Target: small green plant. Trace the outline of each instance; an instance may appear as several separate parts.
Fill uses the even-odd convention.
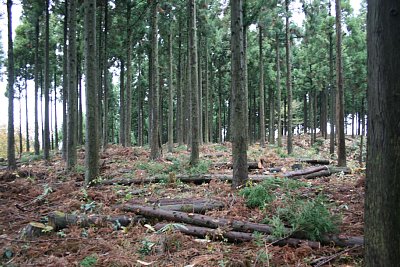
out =
[[[256,185],[258,186],[251,187],[247,187],[241,190],[239,194],[246,198],[246,205],[251,208],[257,207],[262,208],[264,208],[266,204],[271,202],[272,200],[273,202],[274,197],[265,187],[261,185]]]
[[[138,248],[138,253],[145,256],[148,255],[150,255],[154,246],[157,244],[155,243],[150,241],[146,239],[141,241],[141,245],[139,249]]]
[[[210,161],[204,160],[200,161],[199,162],[196,166],[189,167],[191,168],[187,172],[192,175],[199,174],[203,174],[208,173],[209,168],[211,164]]]
[[[60,230],[56,233],[57,235],[58,236],[62,238],[65,238],[66,236],[65,232],[61,230]]]
[[[91,256],[86,256],[80,263],[79,265],[82,267],[91,267],[95,266],[98,260],[97,256],[95,255],[89,255]]]
[[[85,203],[81,205],[81,210],[83,210],[85,212],[92,212],[96,206],[96,202],[94,201],[90,201],[92,202]]]
[[[287,158],[288,155],[287,154],[282,148],[283,147],[277,147],[276,150],[276,154],[280,156],[282,158]]]
[[[53,192],[52,188],[47,184],[44,184],[44,189],[42,194],[36,197],[36,201],[41,201],[45,199],[49,194]]]
[[[273,218],[269,220],[269,224],[273,227],[273,233],[272,231],[271,235],[277,238],[281,238],[286,237],[291,234],[286,230],[284,223],[278,216],[273,216]]]
[[[77,173],[84,174],[86,169],[85,166],[81,165],[77,165],[75,170],[76,170]]]

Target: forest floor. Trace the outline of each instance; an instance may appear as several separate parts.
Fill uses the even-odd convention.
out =
[[[246,207],[246,200],[226,181],[213,180],[199,185],[168,180],[168,173],[185,174],[232,174],[232,170],[225,165],[215,164],[231,161],[231,143],[204,145],[200,149],[200,165],[196,168],[191,168],[188,163],[190,154],[185,147],[175,147],[174,153],[167,153],[163,146],[163,158],[157,161],[149,161],[149,149],[140,147],[124,148],[113,144],[101,153],[101,179],[149,177],[162,174],[166,177],[166,181],[128,185],[97,185],[87,188],[83,187],[84,171],[84,150],[78,150],[78,165],[76,174],[68,174],[59,153],[53,154],[51,162],[36,159],[31,155],[24,155],[20,160],[20,166],[18,172],[10,173],[3,169],[0,174],[0,266],[227,266],[362,266],[363,251],[361,247],[350,249],[327,244],[313,249],[305,243],[295,246],[277,246],[262,239],[239,243],[234,243],[212,237],[200,238],[186,235],[177,231],[153,231],[151,226],[162,220],[147,218],[145,222],[132,223],[126,227],[118,227],[114,224],[92,225],[86,228],[75,225],[56,231],[48,228],[36,237],[30,238],[25,237],[26,226],[32,222],[47,223],[49,213],[59,211],[69,214],[93,214],[114,216],[121,215],[134,216],[119,209],[121,204],[132,203],[146,204],[152,200],[179,199],[211,199],[224,203],[223,209],[206,211],[208,216],[261,223],[271,214],[270,204],[262,208]],[[301,194],[310,199],[322,193],[330,204],[330,212],[340,216],[337,235],[342,236],[363,236],[364,170],[358,164],[359,138],[352,139],[348,137],[346,141],[348,157],[348,165],[352,170],[351,174],[340,173],[325,177],[303,180],[308,186],[299,188]],[[292,170],[293,164],[298,164],[300,158],[329,159],[329,140],[318,139],[314,146],[310,146],[309,136],[294,136],[294,155],[287,156],[284,149],[271,144],[262,149],[259,144],[251,145],[248,153],[249,161],[259,162],[262,158],[265,167],[282,167],[281,172],[270,174],[279,178],[284,173]],[[254,169],[251,173],[266,173],[267,169]],[[303,169],[310,166],[301,162]]]

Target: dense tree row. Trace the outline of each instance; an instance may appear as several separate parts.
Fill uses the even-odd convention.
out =
[[[303,25],[295,25],[292,17],[300,12],[292,10],[290,1],[268,1],[258,0],[244,1],[242,9],[243,37],[243,62],[239,70],[243,69],[243,91],[238,91],[246,114],[246,118],[236,117],[236,85],[240,82],[230,73],[235,72],[234,58],[230,56],[235,43],[241,41],[230,34],[232,8],[220,1],[108,1],[46,1],[24,0],[21,22],[17,29],[14,47],[16,92],[19,98],[27,97],[28,81],[34,80],[35,97],[34,150],[37,155],[43,148],[44,156],[48,160],[50,150],[57,148],[60,140],[68,169],[74,169],[76,162],[76,147],[97,138],[95,144],[99,149],[110,143],[119,143],[125,146],[150,144],[152,160],[161,157],[161,144],[168,143],[168,151],[173,151],[173,143],[187,144],[192,153],[191,164],[198,162],[199,147],[202,143],[234,141],[238,133],[234,131],[236,122],[248,129],[243,137],[247,144],[259,141],[263,147],[266,141],[282,146],[282,136],[286,136],[288,153],[293,152],[293,134],[309,133],[313,144],[319,131],[325,139],[330,133],[333,155],[337,132],[340,164],[345,166],[343,146],[345,122],[351,122],[351,134],[362,134],[365,122],[366,60],[365,29],[366,9],[364,2],[359,13],[354,14],[348,1],[342,1],[341,14],[332,17],[333,3],[329,1],[302,1]],[[62,125],[54,110],[63,108]],[[31,148],[29,131],[26,131],[26,149]],[[90,36],[87,24],[95,30]],[[88,9],[94,9],[94,15],[86,13]]]

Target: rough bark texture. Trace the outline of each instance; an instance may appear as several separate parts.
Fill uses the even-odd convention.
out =
[[[77,72],[76,41],[76,0],[70,0],[68,8],[68,23],[69,27],[68,36],[68,80],[68,120],[67,153],[67,168],[70,170],[74,169],[77,162],[77,153],[76,149],[77,141],[77,86]]]
[[[336,0],[336,7],[335,5],[336,13],[336,83],[337,87],[336,102],[337,129],[338,147],[338,152],[337,150],[338,158],[338,166],[346,166],[346,158],[345,135],[344,108],[344,90],[343,77],[342,54],[342,42],[341,19],[341,5],[340,0]]]
[[[124,126],[125,136],[125,142],[124,146],[131,146],[131,124],[132,114],[131,116],[132,110],[132,94],[131,90],[132,76],[132,38],[131,15],[131,4],[129,0],[127,3],[127,37],[126,44],[127,60],[126,83],[126,94],[125,117],[125,122]]]
[[[103,144],[103,148],[105,149],[108,143],[109,139],[108,110],[109,93],[108,86],[108,0],[104,0],[104,41],[104,45],[103,66],[104,70],[103,81],[104,88],[103,95],[104,96],[103,103],[104,106],[103,111],[103,134],[102,138]]]
[[[34,69],[35,95],[35,119],[34,126],[35,130],[34,141],[34,147],[35,155],[39,155],[40,153],[39,133],[38,112],[38,100],[39,78],[39,17],[37,17],[35,23],[35,61],[34,65],[35,65]],[[64,146],[66,144],[65,140],[64,142]]]
[[[190,34],[189,35],[190,55],[191,83],[191,135],[191,151],[190,164],[193,166],[197,165],[199,161],[199,146],[200,140],[199,117],[199,108],[198,71],[198,64],[197,41],[196,12],[196,5],[194,0],[190,0],[189,5],[189,16],[190,20],[189,27]]]
[[[50,94],[49,90],[50,84],[50,76],[49,69],[50,65],[49,60],[49,7],[49,0],[45,0],[45,37],[44,60],[44,97],[45,99],[44,104],[45,108],[44,121],[44,130],[43,134],[44,142],[43,146],[44,150],[44,159],[49,161],[50,155],[49,156],[50,149],[50,133],[49,110],[49,98]]]
[[[151,76],[151,114],[150,118],[151,122],[150,140],[150,145],[151,149],[150,158],[154,160],[160,157],[159,129],[159,84],[158,47],[158,8],[158,4],[155,0],[153,4],[152,2],[151,15],[151,65],[150,63],[151,69],[150,68]]]
[[[336,117],[335,98],[336,98],[334,82],[333,73],[333,29],[330,29],[328,34],[329,38],[329,78],[330,100],[330,154],[333,155],[335,151],[335,137]],[[329,16],[331,16],[331,2],[330,0],[328,4],[329,8]]]
[[[264,97],[264,70],[263,49],[263,29],[261,25],[259,25],[259,71],[260,75],[259,86],[259,113],[260,125],[259,123],[260,131],[260,143],[261,147],[265,147],[265,109],[264,102],[265,104]]]
[[[277,122],[278,134],[277,140],[278,144],[278,147],[282,147],[282,126],[281,105],[281,96],[280,75],[280,53],[279,51],[280,45],[278,33],[276,33],[276,77],[277,97],[277,103],[276,107],[277,111],[277,118],[278,124]]]
[[[245,183],[248,178],[247,157],[248,136],[247,97],[245,82],[243,35],[243,0],[233,0],[230,2],[231,6],[231,47],[232,53],[231,74],[232,80],[231,84],[232,90],[231,96],[232,112],[232,145],[233,167],[233,178],[232,187],[234,188]]]
[[[13,50],[12,27],[12,0],[7,0],[7,6],[8,28],[8,67],[7,65],[8,73],[8,122],[7,145],[8,169],[13,170],[17,168],[16,164],[15,153],[15,148],[14,125],[14,59]]]
[[[125,133],[126,135],[125,128],[125,115],[126,107],[125,109],[126,103],[125,94],[125,61],[122,57],[122,59],[120,59],[120,92],[119,90],[120,98],[120,103],[119,110],[120,114],[119,123],[120,123],[119,128],[119,141],[121,145],[125,146],[126,144],[126,138]]]
[[[368,135],[365,212],[365,235],[366,239],[365,260],[365,266],[397,266],[400,258],[400,233],[399,229],[400,215],[400,172],[399,168],[400,156],[400,96],[400,77],[399,73],[400,65],[399,49],[400,45],[400,2],[396,0],[385,0],[383,1],[369,1],[368,6],[367,26],[368,60]]]
[[[168,152],[172,152],[173,150],[173,130],[174,132],[173,125],[173,55],[172,44],[173,40],[172,35],[172,30],[170,27],[170,32],[168,37],[169,53],[169,73],[168,86],[169,84],[168,99]]]
[[[85,0],[85,17],[84,24],[85,28],[84,32],[85,36],[84,49],[86,68],[85,67],[86,103],[86,127],[85,150],[85,184],[88,185],[95,179],[96,179],[99,173],[99,152],[98,115],[97,117],[98,109],[97,97],[98,91],[96,79],[97,79],[97,68],[98,66],[96,58],[96,0]]]
[[[287,106],[287,129],[288,133],[287,138],[287,148],[288,154],[292,154],[293,150],[293,144],[292,119],[292,86],[291,63],[291,46],[289,20],[289,0],[285,0],[286,14],[286,25],[285,23],[286,31],[286,72]]]

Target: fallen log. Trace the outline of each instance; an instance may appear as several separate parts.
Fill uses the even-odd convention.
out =
[[[176,175],[176,179],[178,179],[182,182],[187,183],[192,183],[197,184],[208,183],[212,180],[228,181],[231,182],[232,180],[232,174],[205,174],[203,175]],[[116,184],[123,185],[139,184],[152,183],[157,183],[166,181],[168,179],[164,176],[153,176],[155,177],[139,178],[116,178],[102,181],[98,184],[105,185],[112,185]],[[265,175],[249,175],[249,179],[258,182],[262,181],[273,176]]]
[[[311,179],[316,177],[329,176],[335,173],[339,173],[342,172],[346,174],[347,174],[351,173],[351,169],[347,167],[326,166],[320,166],[316,167],[313,167],[305,169],[288,172],[282,175],[285,177],[292,178],[300,178]]]
[[[92,215],[76,214],[66,214],[60,211],[57,211],[49,213],[48,218],[48,224],[53,227],[56,231],[67,227],[72,225],[76,225],[82,227],[88,227],[92,225],[101,226],[105,226],[110,223],[116,225],[118,229],[121,226],[127,226],[133,222],[143,221],[144,218],[136,216],[137,217],[119,216]]]
[[[159,208],[125,204],[120,207],[121,210],[130,212],[147,217],[161,219],[181,223],[185,223],[215,229],[220,228],[242,232],[255,232],[255,231],[267,234],[271,234],[273,231],[273,227],[264,224],[221,218],[216,218],[204,215],[164,210]],[[359,245],[361,241],[363,244],[363,237],[342,237],[334,235],[324,235],[322,239],[322,244],[334,244],[338,246],[352,246],[356,244]],[[300,232],[291,233],[291,229],[285,227],[285,234],[290,236],[292,238],[304,238],[304,234]]]
[[[303,162],[314,165],[329,165],[330,163],[331,162],[327,159],[299,159],[300,162]]]
[[[227,168],[231,169],[233,168],[233,164],[230,162],[223,162],[221,163],[216,163],[212,165],[215,168]],[[259,169],[263,169],[263,166],[261,165],[257,162],[248,162],[248,169],[250,170]]]
[[[182,225],[185,227],[176,227],[175,230],[179,231],[185,234],[194,236],[202,238],[209,237],[213,240],[222,240],[226,239],[231,242],[249,242],[255,239],[255,235],[252,233],[248,233],[233,231],[222,231],[219,229],[213,229],[209,228],[190,225]],[[298,239],[292,238],[279,239],[269,235],[264,237],[266,242],[281,246],[288,245],[296,247],[304,243],[314,249],[320,249],[320,243],[318,242]],[[163,223],[159,223],[154,226],[154,229],[158,231],[168,224]]]
[[[217,210],[221,209],[225,206],[223,202],[209,199],[153,199],[145,202],[162,209],[169,210],[198,213],[204,214],[207,210]],[[141,200],[133,200],[128,202],[131,205],[139,205],[144,202]]]

